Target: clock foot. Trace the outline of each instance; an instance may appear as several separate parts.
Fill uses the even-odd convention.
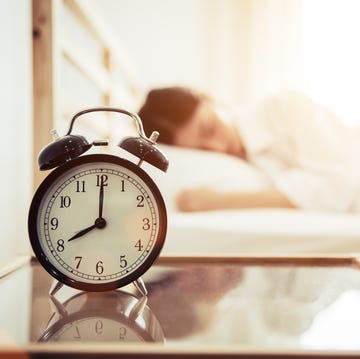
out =
[[[52,304],[55,308],[54,312],[60,313],[58,314],[63,317],[67,315],[67,312],[64,305],[58,300],[57,300],[55,296],[50,296],[51,302]],[[52,316],[50,319],[51,322],[52,318]]]
[[[50,288],[49,295],[51,296],[55,296],[55,295],[63,286],[63,284],[57,281],[54,281],[51,287]]]
[[[130,320],[135,322],[140,316],[143,316],[144,311],[147,304],[147,300],[148,300],[147,296],[143,296],[143,297],[139,299],[135,305],[134,305],[129,314],[129,318]]]
[[[147,296],[148,292],[146,288],[145,284],[141,277],[140,277],[133,282],[136,288],[143,296]]]

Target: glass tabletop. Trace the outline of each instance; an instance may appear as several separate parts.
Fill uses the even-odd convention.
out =
[[[162,355],[178,357],[182,355],[197,357],[255,356],[259,357],[284,355],[288,357],[317,356],[340,357],[360,355],[360,273],[357,258],[245,257],[183,257],[162,257],[143,277],[149,294],[145,297],[132,285],[114,291],[98,293],[81,292],[64,286],[53,296],[49,295],[53,280],[34,259],[0,280],[1,305],[0,310],[0,354],[16,352],[27,353],[32,357],[77,355],[87,357],[101,353],[103,357],[149,357]]]

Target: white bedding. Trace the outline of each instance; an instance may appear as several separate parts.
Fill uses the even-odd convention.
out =
[[[220,190],[255,190],[265,188],[271,185],[268,179],[255,168],[242,160],[227,155],[211,153],[204,151],[184,149],[168,146],[160,146],[169,157],[170,163],[168,173],[165,174],[148,165],[144,168],[152,177],[158,185],[164,197],[168,211],[168,234],[162,254],[255,254],[310,254],[347,254],[360,252],[360,213],[351,213],[319,212],[300,210],[271,209],[218,211],[183,213],[176,210],[175,199],[178,192],[184,188],[205,187],[211,187]]]
[[[345,254],[360,253],[360,219],[358,214],[346,214],[315,212],[296,210],[244,210],[222,211],[188,213],[170,212],[168,233],[163,253],[168,254],[252,254],[324,254],[328,253],[335,254]]]

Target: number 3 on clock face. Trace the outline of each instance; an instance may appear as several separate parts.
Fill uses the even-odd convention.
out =
[[[111,155],[86,155],[73,160],[53,171],[40,186],[33,199],[29,214],[29,233],[32,246],[37,258],[48,272],[63,283],[82,290],[101,291],[121,287],[140,277],[152,264],[159,254],[165,240],[167,221],[165,204],[159,190],[153,181],[142,169],[131,162]]]

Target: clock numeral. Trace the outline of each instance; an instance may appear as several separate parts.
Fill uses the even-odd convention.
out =
[[[139,249],[138,250],[138,251],[142,251],[142,250],[144,246],[143,247],[142,243],[140,238],[136,243],[134,247]]]
[[[76,264],[76,268],[77,270],[80,266],[80,262],[81,263],[83,257],[79,256],[77,256],[75,258]]]
[[[119,338],[120,340],[124,340],[127,334],[127,330],[126,327],[120,327],[119,330]]]
[[[97,175],[97,177],[96,186],[99,187],[102,185],[103,186],[108,186],[108,176],[105,174],[100,174],[102,175]]]
[[[124,258],[127,256],[123,255],[120,255],[120,267],[123,268],[127,267],[127,263],[128,264],[126,259]]]
[[[102,261],[98,261],[96,265],[96,271],[98,274],[102,274],[104,271],[103,263]]]
[[[103,331],[103,322],[101,320],[97,320],[95,324],[95,330],[96,334],[101,335]]]
[[[65,248],[64,245],[64,240],[60,239],[57,242],[57,251],[59,252],[63,252]]]
[[[144,207],[144,202],[143,204],[144,200],[144,196],[140,195],[137,196],[137,200],[138,202],[137,207]]]
[[[86,192],[85,189],[85,182],[83,179],[82,181],[78,180],[76,182],[76,192],[78,193],[82,192],[82,193]]]
[[[66,208],[70,207],[71,203],[71,198],[68,196],[60,196],[60,208]]]
[[[149,230],[150,228],[150,219],[148,218],[143,218],[143,227],[142,225],[143,230]]]
[[[123,180],[121,180],[121,192],[125,192],[125,181]]]
[[[57,218],[56,217],[52,217],[54,218],[51,218],[50,222],[51,228],[51,230],[56,230],[58,227],[58,223],[59,223]]]

